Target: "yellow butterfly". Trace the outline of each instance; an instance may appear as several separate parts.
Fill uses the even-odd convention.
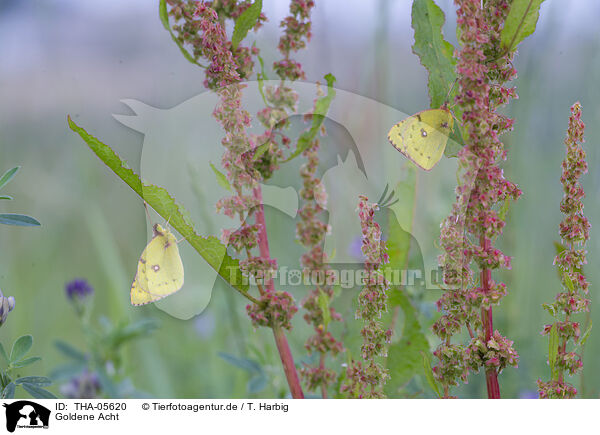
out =
[[[131,304],[138,306],[154,302],[176,292],[184,285],[184,271],[175,236],[167,229],[156,223],[153,227],[153,237],[144,250],[139,260],[136,274],[131,289]]]
[[[394,147],[419,167],[427,171],[431,170],[440,160],[444,152],[449,136],[452,132],[454,120],[450,111],[444,106],[438,109],[431,109],[422,111],[405,119],[391,128],[388,134],[388,139]]]

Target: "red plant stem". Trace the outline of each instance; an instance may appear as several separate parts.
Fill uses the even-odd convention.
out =
[[[258,244],[261,257],[266,259],[270,259],[270,254],[268,238],[264,214],[264,207],[262,201],[262,192],[260,186],[258,186],[253,189],[253,195],[258,205],[258,209],[255,213],[255,221],[259,228],[258,239]],[[265,286],[267,291],[274,291],[274,285],[273,280],[270,276]]]
[[[290,390],[293,399],[303,399],[304,395],[302,389],[291,352],[284,331],[280,326],[272,327],[276,344],[278,349]]]
[[[496,369],[492,367],[487,369],[486,370],[486,382],[489,399],[500,399],[500,392]],[[485,340],[488,341],[492,338],[493,332],[493,322],[492,309],[491,307],[487,309],[482,308],[481,319],[484,328]],[[481,283],[484,293],[488,293],[490,289],[491,275],[491,270],[487,268],[482,268],[481,273]],[[481,236],[480,243],[482,247],[485,251],[489,250],[491,243],[490,239],[486,238],[485,236]]]
[[[321,353],[320,357],[319,368],[323,371],[325,367],[325,353]],[[327,392],[327,388],[325,384],[321,384],[321,390],[323,400],[328,398]]]
[[[560,358],[561,358],[565,355],[566,351],[567,340],[563,340],[560,346],[559,357]],[[558,379],[561,384],[564,383],[564,374],[562,369],[560,369],[558,375]],[[568,315],[567,317],[567,322],[568,320]]]
[[[276,326],[272,328],[277,348],[279,353],[291,394],[294,399],[303,399],[304,395],[301,386],[292,354],[286,337],[283,328]],[[264,207],[262,203],[262,194],[260,186],[253,188],[253,195],[258,205],[258,210],[255,211],[255,223],[259,226],[258,243],[261,257],[268,259],[270,258],[270,254],[264,212]],[[270,276],[266,286],[266,291],[274,291],[274,284],[273,280]]]

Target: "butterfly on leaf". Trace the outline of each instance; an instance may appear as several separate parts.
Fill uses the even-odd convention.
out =
[[[431,109],[422,111],[405,119],[392,127],[388,134],[388,139],[394,147],[419,167],[427,171],[431,170],[439,161],[443,155],[450,134],[452,133],[454,120],[451,113],[445,105],[438,109]]]
[[[176,237],[167,229],[158,224],[154,224],[153,229],[153,237],[142,253],[138,263],[137,271],[130,292],[132,305],[138,306],[154,302],[174,293],[183,287],[184,280],[184,270],[177,244]]]

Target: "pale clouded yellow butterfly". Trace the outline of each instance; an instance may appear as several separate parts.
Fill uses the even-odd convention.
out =
[[[158,224],[154,224],[153,229],[153,237],[144,250],[139,260],[136,274],[131,289],[131,304],[136,305],[144,305],[161,299],[180,290],[184,282],[184,271],[175,236],[167,229]]]
[[[439,162],[444,152],[449,136],[453,129],[453,118],[451,112],[444,106],[440,107],[442,108],[425,110],[409,117],[395,125],[391,128],[388,134],[388,139],[394,147],[419,167],[425,170],[430,170]]]

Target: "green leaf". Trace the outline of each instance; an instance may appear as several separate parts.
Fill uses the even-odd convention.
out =
[[[21,360],[27,353],[31,348],[33,344],[33,337],[30,335],[25,335],[18,338],[14,343],[11,351],[10,358],[10,362],[13,363]]]
[[[111,331],[105,339],[110,349],[116,349],[125,343],[140,337],[148,335],[158,328],[159,325],[157,321],[153,319],[143,319],[131,324],[125,324]]]
[[[557,255],[564,251],[565,249],[567,249],[558,242],[555,241],[553,242],[555,249]]]
[[[232,191],[230,183],[228,181],[226,176],[221,172],[210,162],[210,166],[215,174],[217,179],[217,182],[220,186],[229,191]]]
[[[219,351],[218,356],[228,363],[234,366],[242,369],[250,373],[260,373],[263,371],[262,368],[256,361],[245,358],[239,358],[233,355]]]
[[[444,151],[444,155],[449,158],[457,157],[459,152],[465,145],[461,130],[461,126],[459,122],[455,120],[453,130],[449,136],[449,139],[446,147]],[[454,116],[460,118],[460,113],[458,106],[453,107]]]
[[[27,383],[20,384],[32,397],[39,399],[58,399],[55,395],[47,390],[36,385]]]
[[[8,195],[0,195],[0,200],[13,200],[13,197],[12,197]]]
[[[12,381],[12,379],[9,375],[7,371],[0,370],[0,384],[3,388],[5,386]]]
[[[555,317],[557,313],[556,314],[556,309],[554,305],[552,304],[547,304],[543,303],[542,306],[551,316]]]
[[[11,169],[4,173],[0,179],[0,189],[2,189],[5,185],[9,183],[18,171],[20,169],[20,165]]]
[[[568,290],[572,292],[574,291],[574,286],[572,281],[569,275],[565,272],[564,274],[563,272],[563,281]]]
[[[413,53],[419,57],[422,65],[426,68],[429,73],[428,85],[432,108],[437,108],[453,98],[449,93],[456,78],[455,67],[456,61],[453,56],[454,47],[443,38],[442,29],[445,19],[443,11],[437,6],[433,0],[414,0],[412,8],[412,26],[415,33],[414,38]]]
[[[412,235],[413,219],[415,207],[416,177],[416,168],[411,164],[406,164],[402,171],[405,175],[403,179],[394,187],[394,195],[400,200],[390,208],[394,211],[388,214],[388,229],[387,246],[389,258],[389,262],[384,266],[384,273],[389,276],[401,275],[402,271],[407,269]],[[393,273],[398,271],[398,275]]]
[[[56,382],[67,381],[71,379],[86,370],[87,370],[87,365],[83,363],[79,362],[70,362],[58,366],[53,369],[50,373],[50,378]]]
[[[0,342],[0,353],[1,355],[5,360],[7,364],[10,363],[10,359],[3,345]]]
[[[588,327],[584,333],[581,337],[579,341],[579,346],[584,346],[591,333],[592,327],[592,322],[590,319],[590,323]]]
[[[256,54],[258,61],[259,59],[260,67],[260,71],[258,74],[257,72],[258,89],[260,93],[265,106],[270,107],[270,105],[268,102],[264,93],[264,80],[268,80],[264,67],[264,61],[263,59],[260,55]]]
[[[501,34],[501,45],[504,50],[509,52],[515,49],[520,42],[535,31],[539,15],[539,9],[544,0],[513,0]]]
[[[41,358],[39,357],[30,357],[10,364],[10,367],[15,368],[21,368],[32,364],[36,362],[41,360]]]
[[[508,198],[506,198],[503,203],[498,212],[498,216],[503,222],[506,218],[506,216],[508,212],[510,204],[510,199]]]
[[[165,29],[169,30],[170,29],[170,25],[169,20],[167,7],[166,0],[160,0],[159,3],[159,16],[162,23]]]
[[[262,373],[250,379],[247,384],[247,389],[248,393],[252,394],[256,394],[262,392],[266,388],[268,381],[267,376],[263,373]]]
[[[3,389],[1,397],[5,399],[10,399],[14,398],[14,397],[16,386],[13,382],[11,382]]]
[[[96,372],[101,389],[107,397],[111,397],[113,399],[121,397],[118,390],[118,387],[108,375],[104,366],[98,368]]]
[[[388,396],[393,396],[416,375],[421,374],[422,364],[422,354],[429,353],[429,345],[417,317],[417,313],[405,293],[397,288],[390,290],[390,297],[389,301],[391,306],[400,306],[404,314],[404,324],[401,338],[399,342],[392,344],[389,348],[386,363],[388,369],[392,375],[385,385],[385,391]]]
[[[85,354],[81,352],[77,349],[71,345],[61,340],[56,340],[54,344],[57,349],[65,356],[75,361],[83,363],[87,361]]]
[[[319,288],[319,294],[317,299],[318,305],[322,312],[323,319],[324,325],[323,325],[326,331],[331,319],[331,314],[329,304],[330,300],[328,294],[323,291]]]
[[[315,106],[313,111],[312,124],[309,130],[302,133],[298,140],[296,149],[284,162],[288,162],[301,154],[307,149],[308,149],[319,131],[329,109],[331,103],[336,94],[335,90],[333,88],[333,84],[337,79],[331,74],[324,75],[324,77],[327,82],[327,95],[320,98],[315,102]]]
[[[557,256],[564,252],[566,249],[562,244],[556,241],[553,242],[555,249],[555,251]],[[560,267],[557,267],[557,272],[559,280],[560,279],[562,279],[563,275],[563,273]],[[573,267],[573,271],[578,273],[583,274],[583,268]]]
[[[18,226],[28,226],[26,227],[35,226],[41,226],[40,222],[34,218],[26,215],[10,213],[2,213],[0,216],[0,223],[2,224]]]
[[[343,393],[342,390],[342,385],[343,385],[345,381],[347,376],[347,372],[345,368],[342,368],[339,372],[335,385],[334,391],[336,392],[334,398],[337,399],[347,398],[347,393]]]
[[[68,122],[71,129],[80,135],[94,153],[162,217],[169,220],[170,225],[182,235],[190,244],[220,276],[236,290],[246,296],[248,287],[247,280],[243,277],[239,267],[239,260],[231,258],[226,251],[226,247],[214,236],[204,237],[196,234],[188,212],[181,205],[177,204],[172,196],[164,188],[153,185],[143,183],[138,175],[131,169],[127,167],[125,162],[108,146],[104,144],[77,125],[69,117]]]
[[[239,44],[246,36],[249,30],[253,28],[256,25],[262,10],[262,0],[255,0],[253,4],[240,14],[235,23],[232,38],[232,45],[235,50]]]
[[[37,376],[25,376],[27,377],[22,377],[15,380],[14,383],[17,385],[25,383],[36,385],[41,387],[48,386],[52,384],[52,380],[51,379],[47,377]]]
[[[457,90],[455,85],[456,77],[455,69],[456,61],[453,55],[454,48],[443,36],[442,29],[445,19],[443,11],[437,6],[433,0],[414,0],[412,10],[412,24],[415,34],[415,42],[413,46],[413,53],[419,57],[421,63],[428,72],[428,88],[431,108],[438,108],[444,104],[453,100]],[[456,121],[444,152],[445,157],[456,157],[464,144],[460,122]],[[452,109],[456,120],[462,119],[462,111],[456,106]]]
[[[265,142],[264,144],[260,145],[254,149],[253,161],[255,161],[259,159],[269,148],[271,144],[270,142]]]
[[[552,379],[557,379],[556,367],[559,345],[559,338],[557,330],[557,325],[553,324],[550,331],[549,336],[549,361],[551,372]]]
[[[433,372],[431,367],[430,358],[428,353],[422,352],[423,365],[425,376],[429,385],[436,394],[441,398],[442,394],[440,389],[433,375]]]
[[[168,31],[174,41],[180,50],[185,59],[194,64],[203,68],[207,67],[198,62],[191,53],[189,53],[182,43],[177,37],[172,30],[170,26],[167,8],[166,0],[160,0],[159,5],[159,16],[164,28]]]

